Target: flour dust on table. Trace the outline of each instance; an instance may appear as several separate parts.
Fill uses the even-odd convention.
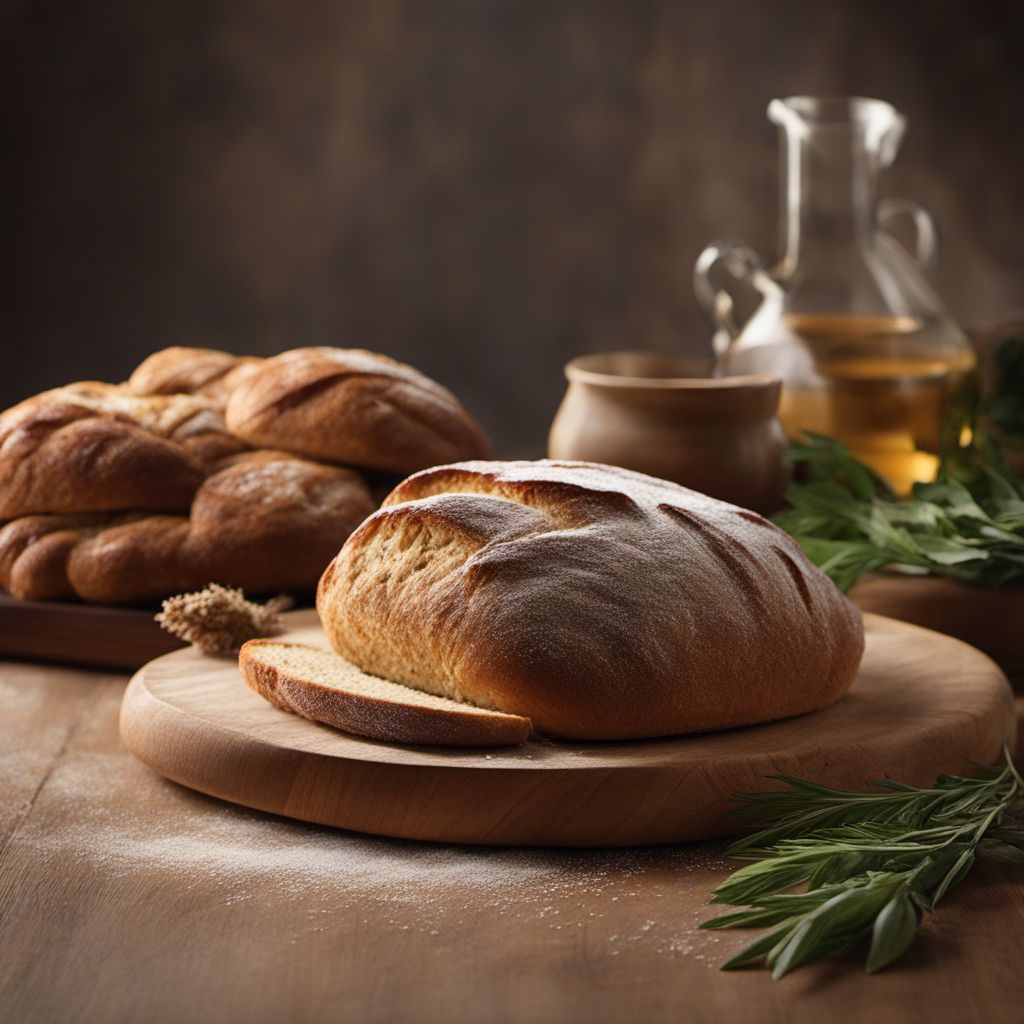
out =
[[[325,930],[337,915],[361,915],[398,932],[416,931],[432,935],[463,927],[483,907],[513,924],[541,918],[552,932],[596,926],[614,911],[615,929],[604,937],[607,956],[641,946],[662,955],[690,954],[709,939],[697,932],[703,915],[696,912],[681,920],[672,903],[684,891],[705,889],[704,873],[729,867],[720,845],[608,851],[508,850],[456,845],[446,846],[374,838],[290,822],[194,795],[170,783],[159,782],[154,806],[144,820],[129,809],[135,773],[147,771],[133,763],[130,771],[113,770],[109,755],[81,753],[61,764],[48,783],[51,798],[78,807],[77,820],[58,834],[14,840],[32,843],[32,856],[44,864],[73,854],[81,869],[110,884],[183,885],[187,892],[196,877],[214,887],[222,907],[272,901],[308,901],[311,930]],[[655,871],[657,898],[665,901],[665,917],[629,916],[629,902],[639,896],[636,880]],[[159,808],[164,826],[154,832],[154,814]],[[194,802],[201,815],[181,813]]]

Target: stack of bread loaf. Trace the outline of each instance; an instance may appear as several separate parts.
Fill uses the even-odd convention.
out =
[[[0,414],[0,586],[21,599],[77,599],[110,604],[145,602],[217,581],[256,592],[311,588],[349,534],[374,509],[373,486],[435,464],[488,455],[486,436],[449,391],[410,367],[364,349],[298,348],[264,360],[205,349],[169,348],[149,356],[123,385],[83,382],[46,391]]]

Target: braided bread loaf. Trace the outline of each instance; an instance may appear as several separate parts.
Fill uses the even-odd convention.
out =
[[[158,597],[217,581],[257,590],[311,587],[349,532],[376,505],[366,482],[356,471],[318,461],[402,474],[437,462],[487,453],[488,445],[479,427],[446,389],[401,363],[362,350],[297,349],[267,360],[206,349],[174,347],[152,354],[122,386],[83,381],[36,395],[0,415],[0,524],[0,585],[23,598],[77,597],[88,601],[118,603]],[[225,409],[231,409],[231,429],[225,424]]]
[[[166,511],[186,510],[210,468],[225,457],[242,451],[246,446],[226,431],[221,410],[210,400],[190,395],[137,397],[112,384],[81,382],[41,393],[0,414],[0,520],[28,514],[134,509]]]
[[[471,462],[423,471],[400,484],[377,511],[352,534],[319,583],[317,608],[333,648],[366,672],[443,696],[530,718],[541,733],[576,739],[622,739],[720,729],[776,719],[821,708],[835,701],[852,682],[863,651],[860,613],[804,555],[792,538],[758,515],[670,483],[621,469],[584,463]]]
[[[104,514],[26,516],[0,526],[0,585],[18,598],[43,600],[76,597],[89,602],[117,604],[137,602],[201,587],[212,581],[237,586],[254,593],[310,587],[353,528],[375,508],[361,475],[339,467],[325,466],[281,452],[259,451],[230,458],[199,486],[187,515]]]

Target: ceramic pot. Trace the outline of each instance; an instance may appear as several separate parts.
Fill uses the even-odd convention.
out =
[[[635,351],[586,355],[568,362],[565,371],[569,384],[549,435],[549,457],[611,464],[667,479],[710,495],[767,514],[779,509],[786,479],[782,456],[787,442],[777,416],[782,380],[769,374],[710,378],[707,366],[667,355]]]

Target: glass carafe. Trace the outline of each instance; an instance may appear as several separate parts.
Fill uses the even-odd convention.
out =
[[[878,174],[894,160],[906,120],[889,104],[872,99],[795,97],[771,101],[767,115],[780,129],[782,148],[781,260],[768,268],[748,246],[733,242],[714,242],[698,258],[693,279],[697,296],[715,323],[716,372],[724,375],[775,372],[785,381],[780,417],[791,437],[805,429],[837,436],[903,494],[917,481],[933,479],[943,446],[957,443],[966,423],[956,419],[961,397],[972,384],[976,357],[966,337],[946,311],[931,285],[937,254],[937,235],[930,215],[910,200],[877,200]],[[912,255],[885,227],[897,218],[907,218],[916,229],[916,252]],[[751,318],[741,327],[736,310],[745,286],[757,303]]]

